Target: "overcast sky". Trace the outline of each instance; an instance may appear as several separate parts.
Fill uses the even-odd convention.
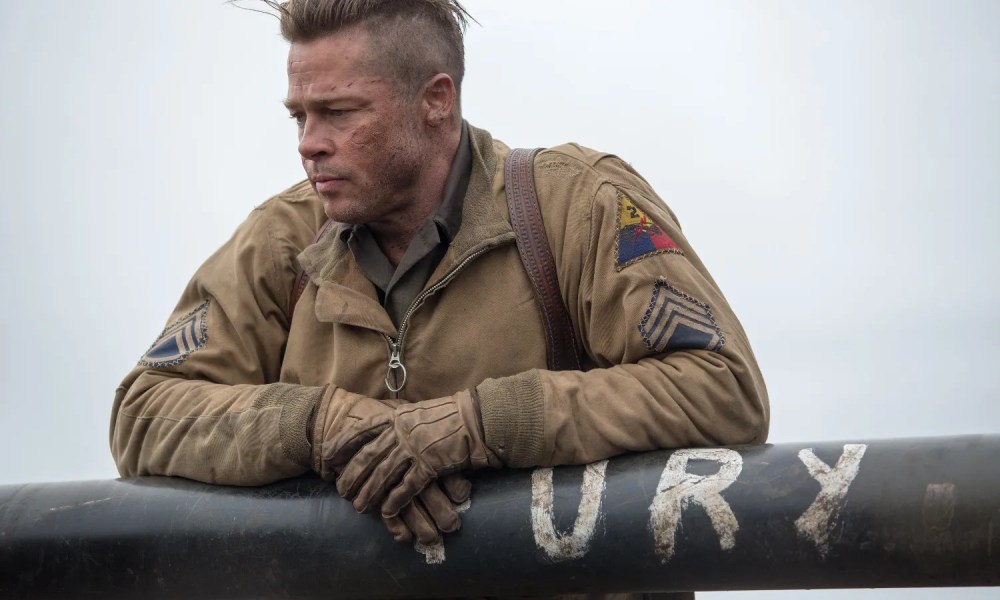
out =
[[[464,115],[512,146],[547,146],[572,141],[621,155],[645,176],[667,202],[745,325],[767,381],[772,405],[772,443],[1000,432],[1000,315],[998,300],[1000,198],[1000,1],[717,1],[467,0],[466,5],[479,22],[468,30]],[[0,1],[0,307],[0,483],[115,478],[107,437],[114,388],[161,330],[188,278],[258,203],[302,178],[295,149],[295,129],[283,109],[285,48],[273,19],[208,0],[42,0],[31,2]],[[942,591],[703,594],[701,598],[937,598]],[[946,591],[950,598],[996,598],[995,590]]]

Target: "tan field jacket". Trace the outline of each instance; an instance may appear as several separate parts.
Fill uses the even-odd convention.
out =
[[[315,409],[323,412],[347,392],[390,399],[384,377],[394,345],[408,376],[399,399],[415,402],[473,389],[481,403],[487,445],[510,467],[588,463],[628,451],[764,442],[769,425],[765,386],[742,327],[667,208],[643,178],[617,157],[569,144],[541,152],[534,170],[543,218],[583,362],[584,371],[548,372],[540,311],[515,246],[504,194],[503,161],[509,149],[484,131],[470,128],[474,161],[460,228],[443,260],[397,330],[335,227],[316,244],[310,242],[325,218],[321,203],[305,181],[257,207],[231,239],[198,270],[181,297],[167,328],[117,390],[111,422],[110,446],[122,476],[175,475],[211,483],[257,486],[308,471],[312,453],[308,424]],[[289,319],[289,298],[300,264],[311,280]]]

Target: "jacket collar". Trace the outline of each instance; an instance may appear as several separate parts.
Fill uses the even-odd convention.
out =
[[[469,126],[473,157],[470,179],[463,206],[461,225],[437,271],[429,283],[433,283],[437,276],[446,272],[473,254],[483,249],[514,241],[514,233],[506,212],[506,205],[502,193],[499,197],[503,204],[497,204],[498,190],[502,191],[503,178],[497,168],[499,163],[498,151],[505,153],[506,147],[495,141],[487,131]]]
[[[369,328],[390,334],[395,334],[395,327],[388,315],[378,303],[375,288],[360,269],[342,235],[350,225],[336,224],[318,241],[304,249],[298,256],[298,261],[313,283],[319,286],[316,305],[317,318],[323,321],[337,322]],[[461,225],[448,250],[427,285],[432,285],[465,259],[482,250],[514,242],[515,235],[510,224],[502,191],[503,179],[496,168],[508,151],[505,145],[494,140],[487,131],[473,127],[467,124],[472,150],[471,174],[463,203]]]

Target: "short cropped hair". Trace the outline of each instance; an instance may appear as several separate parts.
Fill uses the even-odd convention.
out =
[[[464,73],[464,31],[471,16],[457,0],[288,0],[283,2],[264,0],[269,6],[278,11],[282,36],[291,43],[306,42],[358,26],[371,36],[374,51],[373,66],[389,75],[406,91],[413,93],[429,78],[438,73],[446,73],[451,77],[459,94]]]

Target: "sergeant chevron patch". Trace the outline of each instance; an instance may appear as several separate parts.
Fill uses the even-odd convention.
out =
[[[667,253],[684,254],[679,246],[657,225],[627,196],[619,191],[619,201],[617,223],[616,256],[616,270],[620,271],[626,267],[652,255]]]
[[[190,354],[205,346],[207,339],[207,316],[210,300],[206,300],[203,304],[191,312],[166,327],[159,337],[141,358],[139,364],[144,366],[156,368],[174,366],[184,362]]]
[[[652,351],[661,352],[685,349],[703,349],[718,352],[724,345],[725,339],[712,314],[709,306],[701,302],[668,284],[665,280],[659,279],[654,283],[653,293],[646,312],[638,327],[639,331],[646,346]]]

